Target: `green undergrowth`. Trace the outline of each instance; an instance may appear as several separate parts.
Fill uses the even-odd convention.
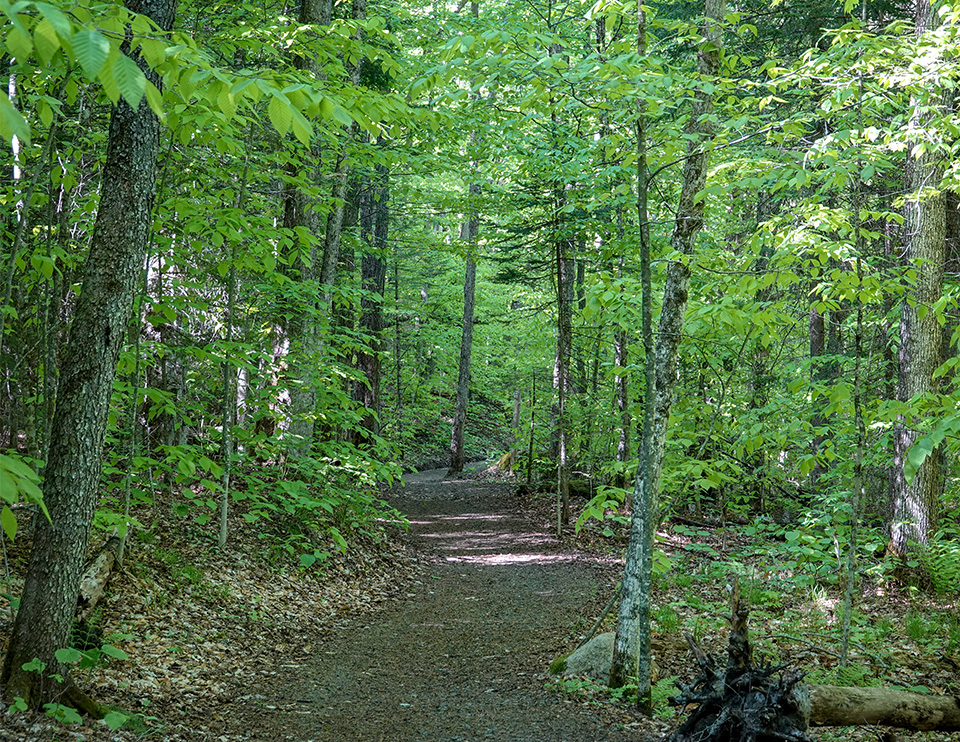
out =
[[[556,677],[548,680],[544,686],[547,691],[556,693],[573,700],[591,705],[601,706],[605,704],[611,704],[619,706],[631,706],[637,703],[637,683],[629,683],[617,689],[611,689],[601,682],[589,678],[581,677],[560,678]],[[669,699],[677,693],[676,685],[677,675],[660,679],[651,686],[651,698],[654,718],[669,719],[675,717],[675,711],[669,704]]]
[[[750,609],[750,631],[756,659],[768,665],[789,665],[805,672],[808,683],[853,686],[895,686],[921,692],[958,693],[960,684],[955,668],[960,659],[960,618],[955,609],[960,590],[960,534],[954,520],[945,520],[926,554],[910,565],[924,570],[930,579],[915,583],[902,580],[894,562],[884,555],[885,535],[879,526],[860,524],[846,662],[841,662],[847,555],[851,527],[843,513],[806,511],[783,525],[761,517],[720,525],[665,522],[658,530],[653,579],[652,631],[655,663],[666,677],[654,687],[654,714],[672,714],[665,699],[675,694],[673,677],[689,683],[697,673],[697,666],[685,644],[687,634],[724,665],[730,613],[728,586],[735,578]],[[602,488],[584,506],[578,523],[581,539],[587,527],[593,544],[608,531],[625,539],[621,498],[614,491]],[[554,678],[548,684],[551,690],[591,703],[623,703],[622,694],[613,694],[601,684],[581,678]],[[615,627],[615,609],[599,630],[612,631]]]

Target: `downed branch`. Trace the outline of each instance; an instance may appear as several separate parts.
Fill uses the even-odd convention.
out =
[[[76,617],[82,623],[86,623],[104,595],[108,584],[114,570],[119,563],[119,557],[124,540],[121,536],[114,534],[105,542],[97,553],[87,564],[81,579],[76,611]]]

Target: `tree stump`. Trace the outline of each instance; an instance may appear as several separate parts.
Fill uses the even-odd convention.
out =
[[[731,586],[731,632],[729,640],[727,665],[722,672],[717,670],[715,660],[704,652],[690,635],[684,635],[701,669],[701,676],[689,686],[677,683],[681,694],[669,700],[672,706],[696,705],[688,719],[667,738],[666,742],[810,742],[805,730],[812,726],[837,726],[878,725],[928,731],[960,731],[960,698],[915,693],[899,689],[808,686],[802,682],[805,673],[785,666],[754,665],[748,630],[749,609],[741,599],[738,586],[735,581]]]
[[[670,704],[683,708],[696,704],[688,719],[667,738],[667,742],[810,742],[806,732],[810,721],[811,701],[806,686],[802,683],[803,673],[783,666],[754,665],[748,630],[749,607],[741,600],[738,582],[734,581],[731,586],[731,632],[729,640],[727,665],[722,672],[717,669],[714,659],[705,653],[688,633],[685,637],[701,669],[701,676],[687,687],[677,682],[681,694],[669,700]]]

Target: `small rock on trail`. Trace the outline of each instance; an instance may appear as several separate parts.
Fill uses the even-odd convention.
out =
[[[267,736],[249,738],[322,742],[639,742],[643,734],[624,728],[625,714],[584,706],[543,688],[549,662],[559,651],[599,586],[606,584],[598,570],[612,568],[593,557],[565,549],[516,513],[511,486],[501,483],[443,479],[440,472],[407,475],[407,486],[391,495],[391,502],[410,519],[410,541],[430,557],[419,583],[401,605],[346,621],[321,648],[284,697],[266,701],[262,728]]]

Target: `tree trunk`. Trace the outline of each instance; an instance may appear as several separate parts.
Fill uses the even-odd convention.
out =
[[[479,217],[476,203],[481,191],[481,186],[477,183],[472,183],[469,188],[468,216],[463,223],[461,237],[467,244],[470,253],[466,261],[464,288],[464,304],[457,390],[454,416],[452,427],[448,476],[458,476],[462,471],[465,463],[464,440],[464,432],[468,405],[475,305],[476,264],[475,258],[479,229]]]
[[[464,305],[457,391],[450,450],[451,455],[448,476],[458,476],[462,471],[465,463],[464,440],[464,432],[469,398],[470,372],[473,336],[476,272],[476,261],[471,257],[467,257],[464,286]],[[475,228],[475,217],[471,217],[469,221],[474,223]],[[471,193],[475,186],[471,185]]]
[[[622,687],[633,674],[637,677],[639,706],[649,713],[651,680],[650,635],[650,597],[653,538],[667,427],[675,382],[679,343],[687,302],[690,272],[686,261],[673,261],[668,266],[657,342],[654,350],[649,304],[643,305],[646,384],[644,396],[644,426],[639,464],[634,489],[633,513],[622,584],[622,594],[610,680],[611,687]],[[689,139],[682,189],[671,242],[673,250],[685,256],[692,255],[696,237],[703,225],[704,199],[697,200],[705,185],[709,146],[715,134],[709,118],[713,110],[714,92],[697,91],[687,131]],[[717,21],[724,13],[725,0],[705,0],[703,43],[699,51],[697,64],[700,80],[713,81],[718,74],[721,37]],[[647,224],[646,209],[647,172],[642,171],[637,214],[641,225]],[[638,163],[646,158],[644,122],[641,116],[637,122]],[[641,54],[645,53],[645,23],[641,12],[638,40]],[[649,251],[649,238],[641,232],[641,250]],[[642,276],[645,297],[649,296],[649,277]],[[649,271],[649,252],[643,269]]]
[[[307,456],[313,444],[315,396],[313,374],[318,348],[317,328],[314,316],[316,306],[304,307],[294,308],[286,325],[286,332],[291,345],[288,363],[290,380],[288,388],[290,417],[285,436],[289,443],[289,452],[296,458]],[[319,233],[319,217],[315,203],[302,188],[292,185],[284,187],[284,227],[292,233],[301,228],[315,239],[311,241],[308,259],[297,259],[291,266],[299,282],[306,285],[314,285],[321,272],[318,268],[319,254],[316,241]],[[298,23],[321,26],[329,25],[331,21],[332,0],[302,0]],[[311,170],[309,182],[320,180],[321,156],[318,146],[314,145],[305,156]],[[316,61],[298,56],[293,61],[296,68],[320,74]],[[298,177],[296,162],[291,162],[286,168],[290,179]]]
[[[44,498],[52,520],[38,519],[22,597],[3,667],[2,680],[10,697],[21,696],[34,708],[55,698],[97,715],[101,710],[75,688],[64,665],[55,658],[55,651],[68,645],[92,520],[98,500],[102,456],[112,386],[138,277],[141,273],[150,233],[156,184],[159,123],[144,99],[135,111],[121,100],[112,112],[99,208],[63,364],[44,485]],[[138,9],[167,31],[172,27],[176,0],[144,0]],[[21,668],[35,657],[47,665],[44,676]],[[62,686],[49,678],[59,672],[66,680]],[[148,77],[158,86],[160,79],[147,70]]]
[[[942,336],[938,313],[933,308],[942,296],[944,263],[946,256],[946,205],[944,193],[939,190],[944,168],[943,156],[931,144],[927,151],[908,164],[908,188],[912,193],[905,206],[907,243],[906,268],[916,270],[916,279],[908,284],[901,306],[898,398],[904,403],[917,396],[935,392],[937,387],[932,375],[940,363]],[[909,483],[906,476],[907,451],[920,436],[917,425],[903,418],[894,430],[894,475],[892,484],[888,552],[899,557],[926,545],[930,534],[937,528],[940,491],[940,471],[939,452],[935,451],[927,457]],[[928,0],[918,0],[916,11],[916,27],[918,35],[930,30],[936,23],[937,17]],[[912,125],[921,130],[928,126],[932,115],[927,109],[925,101],[915,99]],[[941,107],[946,108],[948,94],[941,91]]]
[[[640,242],[642,336],[644,351],[643,425],[634,491],[631,497],[631,526],[626,557],[609,683],[610,688],[620,688],[636,676],[638,689],[637,704],[646,715],[651,712],[651,694],[652,672],[650,621],[650,600],[653,539],[653,501],[649,487],[640,488],[640,482],[651,483],[655,401],[654,341],[652,313],[652,287],[648,203],[649,175],[647,163],[646,117],[642,101],[638,106],[635,130],[637,157],[637,225]],[[642,7],[638,7],[637,40],[638,56],[642,58],[646,52],[646,15]]]
[[[557,229],[555,258],[558,312],[557,317],[557,340],[554,375],[554,385],[556,392],[555,428],[554,432],[557,450],[559,509],[558,520],[560,527],[567,525],[570,519],[570,505],[569,480],[571,467],[568,404],[572,390],[571,375],[572,345],[572,314],[574,295],[574,261],[570,254],[570,241],[564,230],[562,219]],[[562,198],[557,204],[558,210],[563,204]]]
[[[357,383],[354,397],[366,410],[360,423],[362,440],[358,436],[357,443],[369,442],[371,436],[379,433],[382,335],[385,328],[383,309],[383,298],[386,276],[386,264],[385,259],[389,229],[389,174],[385,166],[378,166],[372,183],[361,204],[361,234],[368,247],[361,260],[361,281],[362,289],[360,327],[369,337],[367,349],[357,354],[357,367],[362,373],[367,383]]]

